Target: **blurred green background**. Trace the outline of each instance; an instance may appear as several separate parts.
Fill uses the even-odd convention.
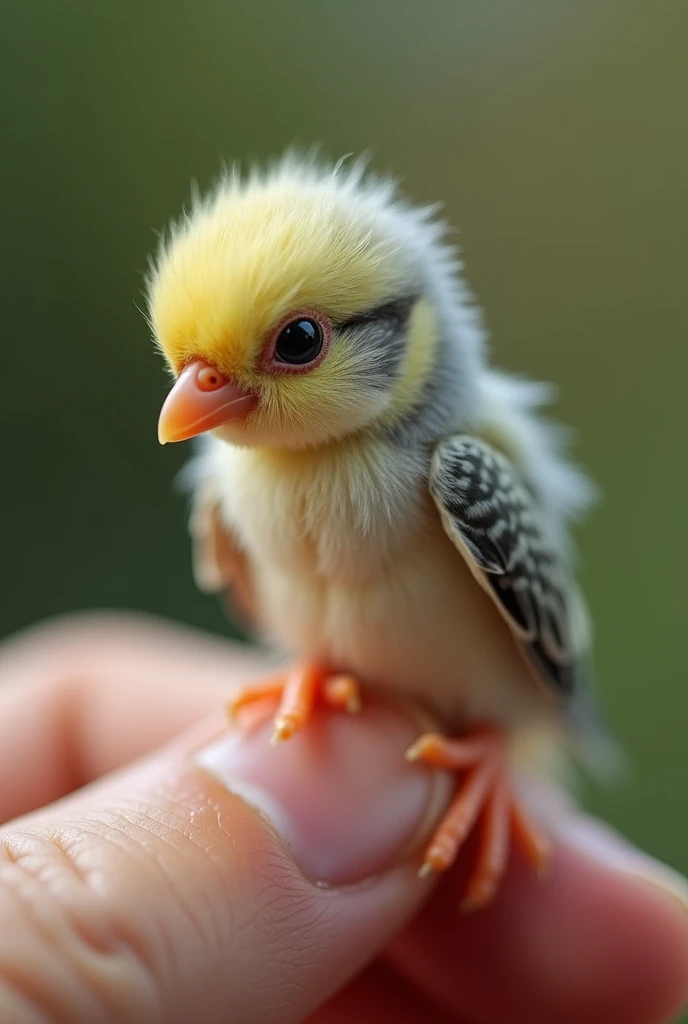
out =
[[[609,712],[634,764],[632,784],[611,793],[591,791],[589,804],[651,851],[688,872],[685,729],[688,718],[688,524],[685,444],[688,305],[685,280],[688,231],[687,4],[567,0],[400,3],[393,0],[235,4],[224,2],[26,0],[4,8],[1,38],[2,180],[1,557],[0,634],[66,610],[110,606],[147,610],[226,633],[220,606],[197,593],[191,580],[184,503],[171,484],[188,451],[156,442],[156,417],[168,385],[136,304],[155,230],[181,208],[193,177],[208,185],[226,160],[269,157],[290,142],[321,142],[329,155],[372,149],[376,168],[401,174],[406,191],[421,202],[443,199],[465,253],[470,283],[484,306],[497,362],[561,386],[559,413],[581,435],[577,454],[602,485],[604,500],[579,534],[583,579],[597,623],[599,678]]]

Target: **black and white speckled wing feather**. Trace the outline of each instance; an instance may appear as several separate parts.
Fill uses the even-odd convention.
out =
[[[557,550],[538,502],[507,457],[484,441],[464,434],[446,438],[437,446],[432,461],[429,485],[447,532],[466,559],[477,581],[488,593],[507,622],[536,677],[545,684],[550,693],[568,701],[587,692],[590,632],[584,603],[562,554]]]

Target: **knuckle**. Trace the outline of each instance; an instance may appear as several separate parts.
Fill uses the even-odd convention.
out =
[[[67,844],[55,837],[41,834],[15,832],[4,835],[0,847],[0,919],[4,922],[0,937],[0,1016],[4,1007],[23,1005],[23,1013],[11,1019],[82,1022],[153,1021],[161,1017],[154,966],[144,941],[125,926],[116,912],[79,867]]]
[[[61,614],[47,619],[29,628],[2,644],[6,656],[14,653],[28,653],[36,660],[42,661],[57,657],[60,663],[82,660],[84,649],[87,653],[95,644],[109,643],[115,648],[125,640],[151,634],[167,634],[170,630],[163,621],[153,616],[116,610],[108,611],[95,610]]]

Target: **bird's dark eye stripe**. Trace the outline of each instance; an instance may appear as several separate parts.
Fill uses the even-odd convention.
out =
[[[398,298],[384,303],[367,311],[357,314],[335,324],[338,330],[346,330],[374,323],[389,323],[399,327],[404,326],[418,298],[416,295]]]

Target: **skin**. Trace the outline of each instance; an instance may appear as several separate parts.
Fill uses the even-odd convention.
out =
[[[552,873],[538,884],[515,862],[494,905],[478,915],[461,915],[457,909],[470,850],[438,885],[418,882],[416,850],[432,823],[420,811],[429,802],[439,816],[449,793],[443,777],[408,775],[396,752],[418,728],[410,709],[367,705],[356,720],[332,713],[319,717],[313,739],[289,743],[276,762],[264,756],[264,727],[244,738],[227,729],[221,707],[228,688],[266,672],[258,654],[186,630],[141,618],[95,617],[42,626],[4,645],[0,653],[0,771],[9,784],[0,790],[4,859],[0,864],[0,1019],[21,1022],[118,1020],[340,1024],[353,1020],[391,1019],[402,1024],[430,1024],[546,1021],[550,1024],[658,1024],[672,1019],[688,997],[688,914],[683,881],[590,821],[551,791],[530,794],[559,838]],[[269,824],[236,790],[255,799],[258,788],[282,807]],[[373,764],[382,781],[372,790],[360,768]],[[310,878],[328,874],[342,879],[329,889],[313,885]],[[338,828],[336,865],[325,837]],[[313,772],[314,742],[323,779]],[[388,815],[382,791],[397,810]]]

